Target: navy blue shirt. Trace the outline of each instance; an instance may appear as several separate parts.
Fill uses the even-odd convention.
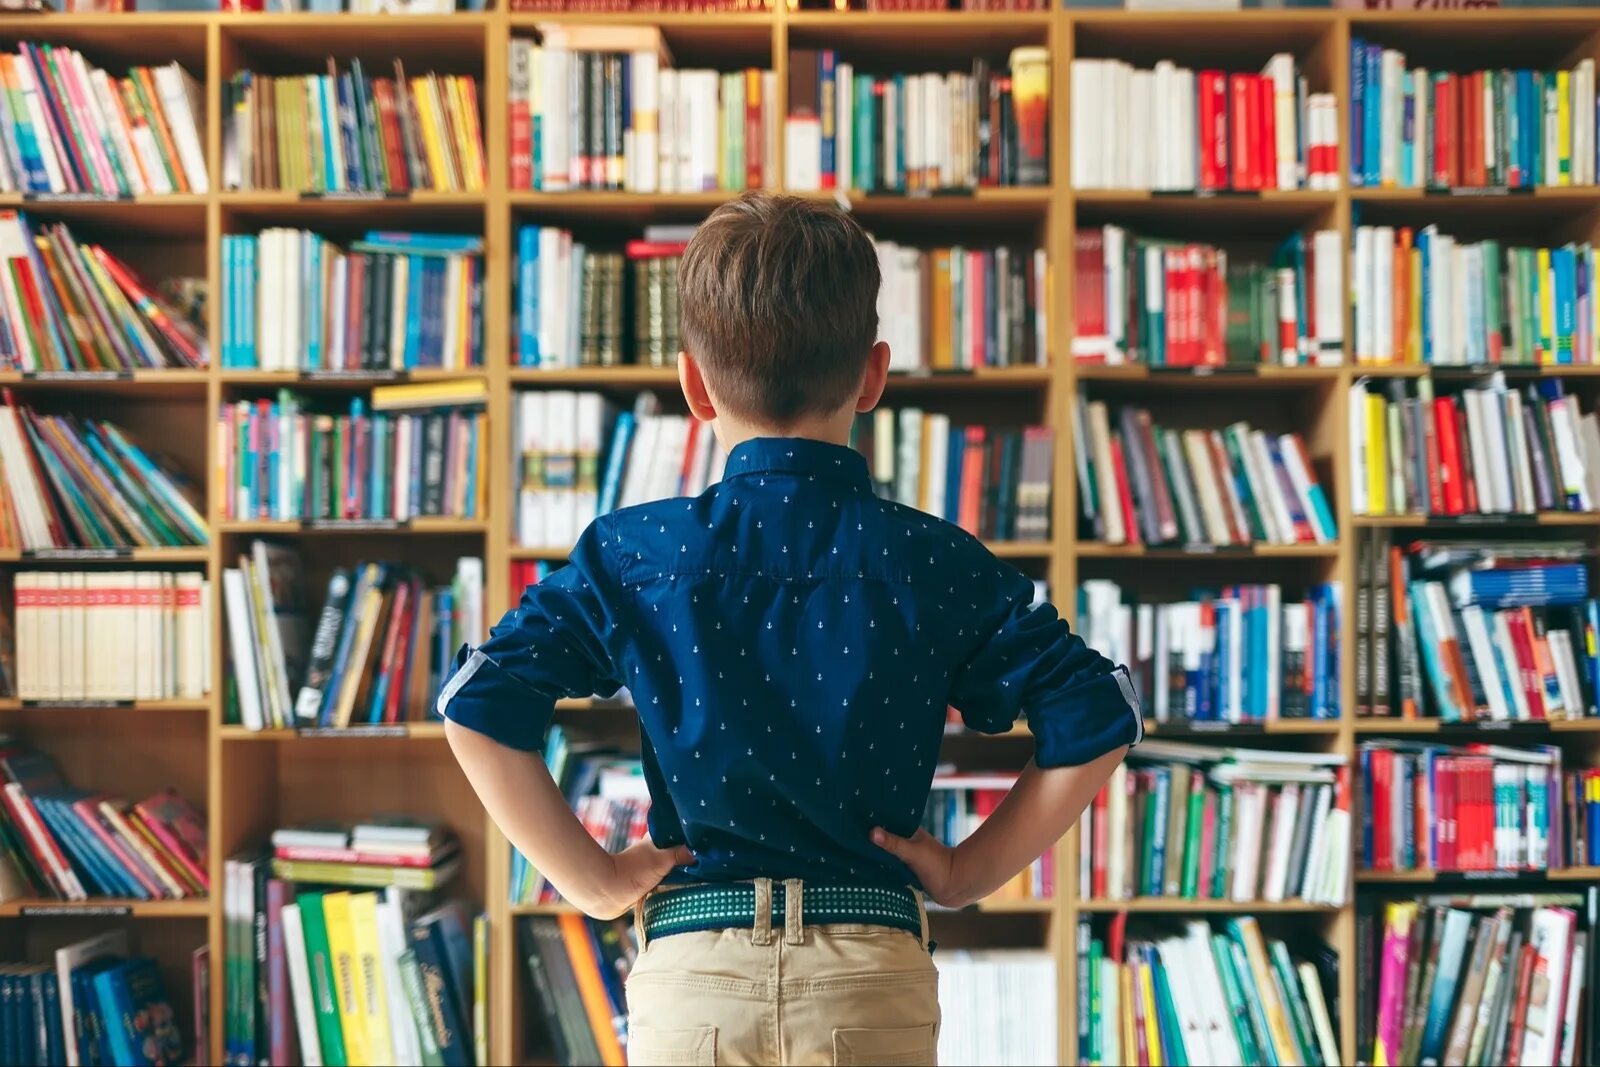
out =
[[[1033,607],[1033,583],[956,526],[875,496],[864,458],[851,449],[807,439],[762,437],[733,448],[723,480],[698,497],[663,500],[606,514],[583,532],[567,567],[527,590],[479,649],[463,649],[437,704],[442,715],[516,749],[539,748],[558,698],[631,690],[642,723],[641,758],[652,801],[649,830],[659,847],[687,843],[697,860],[672,881],[795,877],[849,884],[905,885],[911,872],[868,840],[874,824],[906,836],[920,825],[950,705],[974,731],[1002,734],[1024,714],[1035,737],[1035,760],[1040,767],[1082,764],[1142,736],[1141,714],[1126,672],[1085,645],[1048,605]]]

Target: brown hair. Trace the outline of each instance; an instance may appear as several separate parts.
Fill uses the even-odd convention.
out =
[[[781,427],[805,415],[836,411],[850,400],[858,386],[877,333],[877,300],[881,277],[873,242],[856,220],[832,203],[790,196],[753,193],[721,206],[697,229],[684,254],[679,271],[681,328],[686,350],[697,360],[717,398],[736,415]]]

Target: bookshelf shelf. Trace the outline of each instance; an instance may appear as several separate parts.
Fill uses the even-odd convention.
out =
[[[59,711],[90,711],[107,716],[132,713],[139,715],[162,713],[203,713],[210,710],[210,700],[146,700],[105,704],[86,700],[75,703],[71,701],[25,701],[14,698],[0,698],[0,712],[30,712],[42,714],[49,714]]]
[[[1332,720],[1304,719],[1279,719],[1260,722],[1232,723],[1227,722],[1172,720],[1163,722],[1146,718],[1145,729],[1147,734],[1196,739],[1211,737],[1243,737],[1267,734],[1287,735],[1336,736],[1341,732],[1340,723]]]
[[[1359,528],[1429,528],[1467,530],[1471,529],[1534,526],[1560,526],[1583,527],[1600,526],[1600,512],[1542,512],[1528,515],[1471,515],[1463,517],[1445,517],[1406,515],[1384,516],[1353,516],[1353,524]]]
[[[986,546],[996,557],[1008,559],[1050,559],[1055,555],[1052,542],[1007,541],[1003,542],[986,542]],[[513,546],[506,552],[511,560],[565,560],[570,553],[572,547],[548,546],[541,547]]]
[[[1376,885],[1414,883],[1441,883],[1453,885],[1464,884],[1484,887],[1489,892],[1495,884],[1510,884],[1515,886],[1540,885],[1552,882],[1581,881],[1593,881],[1600,877],[1600,868],[1589,866],[1540,871],[1536,870],[1496,871],[1447,871],[1425,870],[1403,871],[1383,871],[1355,870],[1356,883]]]
[[[1281,558],[1332,559],[1339,557],[1340,548],[1336,545],[1297,544],[1293,545],[1261,545],[1216,547],[1202,546],[1188,548],[1138,545],[1117,545],[1094,542],[1079,542],[1076,547],[1077,556],[1084,559],[1117,558],[1199,561],[1250,558]]]
[[[240,725],[226,725],[219,728],[221,740],[229,742],[270,743],[313,743],[350,744],[378,741],[386,744],[404,742],[436,742],[444,739],[443,723],[437,722],[412,722],[369,726],[363,725],[340,728],[298,730],[292,729],[251,730]]]
[[[1457,366],[1426,364],[1406,364],[1402,365],[1359,365],[1353,369],[1357,377],[1390,378],[1405,377],[1429,377],[1452,380],[1476,378],[1492,373],[1500,372],[1511,378],[1587,378],[1600,377],[1600,365],[1592,364],[1542,365],[1488,364],[1473,366]]]
[[[75,567],[81,565],[116,566],[134,563],[183,564],[189,563],[204,564],[210,560],[210,550],[204,547],[138,547],[140,548],[103,550],[91,549],[46,550],[36,553],[13,549],[0,549],[0,564],[55,565],[70,564]]]
[[[1078,903],[1079,911],[1089,913],[1212,914],[1246,914],[1263,913],[1286,914],[1337,914],[1341,909],[1336,906],[1295,900],[1281,901],[1249,901],[1239,902],[1230,900],[1141,897],[1122,900],[1083,900]]]
[[[487,521],[479,519],[455,519],[423,517],[400,523],[388,520],[339,520],[304,523],[296,521],[254,521],[224,520],[214,525],[218,533],[241,535],[273,535],[277,536],[358,534],[362,536],[377,535],[480,535],[487,532]]]
[[[0,904],[0,918],[21,918],[111,916],[129,918],[203,919],[211,916],[212,906],[210,899],[152,900],[148,901],[114,898],[97,898],[79,902],[69,902],[50,899],[16,900]]]
[[[547,386],[561,388],[676,389],[678,380],[676,367],[626,365],[607,367],[581,367],[554,369],[511,368],[510,382],[518,387]],[[886,389],[890,393],[976,389],[992,391],[1043,388],[1052,382],[1052,374],[1048,367],[1019,366],[929,373],[896,373],[889,376]]]
[[[1356,719],[1352,727],[1357,734],[1427,734],[1442,733],[1457,734],[1466,733],[1489,736],[1510,734],[1516,736],[1554,732],[1587,733],[1600,733],[1600,719],[1540,720],[1486,720],[1455,722],[1446,722],[1436,719],[1390,719],[1380,718]]]

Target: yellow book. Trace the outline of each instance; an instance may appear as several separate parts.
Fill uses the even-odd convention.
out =
[[[377,926],[377,893],[365,892],[350,894],[348,906],[356,963],[362,997],[358,1005],[365,1025],[369,1052],[375,1063],[386,1064],[394,1062],[386,984],[380,953],[380,944]]]
[[[1146,963],[1138,967],[1139,994],[1143,1003],[1143,1016],[1146,1033],[1149,1067],[1164,1067],[1164,1061],[1161,1054],[1158,1011],[1154,990],[1152,967]]]
[[[485,166],[482,151],[482,141],[477,112],[475,87],[472,79],[466,76],[455,76],[449,79],[457,103],[460,120],[458,127],[459,134],[462,184],[468,192],[479,192],[483,190]]]
[[[1549,248],[1540,248],[1537,253],[1536,277],[1539,323],[1537,344],[1539,348],[1539,363],[1550,364],[1555,362],[1554,327],[1555,316],[1554,307],[1554,289]]]
[[[456,139],[451,135],[455,127],[449,108],[448,90],[441,85],[440,77],[431,73],[428,77],[428,88],[433,100],[440,137],[440,145],[445,164],[447,180],[446,188],[457,192],[464,188],[461,176],[461,168]]]
[[[367,589],[360,606],[359,622],[351,648],[351,655],[346,662],[345,675],[341,680],[338,700],[334,710],[332,725],[342,728],[349,725],[359,694],[366,690],[369,680],[368,664],[385,596],[376,582]]]
[[[1285,1006],[1280,999],[1259,927],[1254,917],[1245,916],[1230,921],[1229,926],[1234,937],[1243,948],[1277,1056],[1277,1062],[1284,1067],[1300,1067],[1298,1046],[1289,1022]]]
[[[453,366],[457,368],[465,368],[469,361],[471,334],[471,288],[470,267],[466,260],[458,259],[456,272],[458,296],[457,301],[457,312],[456,349]]]
[[[360,1008],[364,998],[364,988],[356,956],[350,910],[350,893],[341,891],[323,894],[323,905],[330,955],[333,966],[335,991],[347,1063],[352,1067],[375,1067],[383,1061],[373,1059],[368,1043],[365,1020]]]
[[[932,355],[931,364],[935,369],[948,369],[954,367],[952,327],[951,249],[941,248],[930,253],[933,276],[931,285],[932,289],[931,312]]]
[[[1118,963],[1116,966],[1120,988],[1119,993],[1120,1018],[1119,1022],[1122,1033],[1121,1048],[1125,1062],[1136,1061],[1137,1037],[1134,1020],[1132,967],[1125,963]]]
[[[429,176],[428,188],[436,190],[448,188],[448,170],[441,145],[441,135],[432,94],[428,91],[428,79],[414,76],[409,81],[421,129],[424,149],[428,164]]]
[[[371,392],[371,411],[406,411],[427,410],[443,407],[466,406],[486,403],[488,398],[488,386],[483,378],[465,378],[440,381],[428,381],[376,387]]]
[[[1364,473],[1367,487],[1368,514],[1376,515],[1388,514],[1387,405],[1382,394],[1368,393],[1365,398],[1367,408],[1366,427],[1366,469]]]
[[[1557,185],[1569,187],[1572,183],[1572,165],[1571,150],[1572,128],[1570,71],[1560,70],[1556,74],[1557,90],[1557,126],[1558,164]]]

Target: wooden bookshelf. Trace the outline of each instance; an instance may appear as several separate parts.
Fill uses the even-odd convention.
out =
[[[233,71],[256,64],[287,71],[318,69],[326,56],[386,59],[478,75],[489,183],[483,193],[423,193],[387,200],[310,200],[292,192],[241,191],[96,202],[0,197],[0,205],[87,227],[112,227],[163,246],[152,262],[204,274],[219,292],[221,235],[277,225],[357,229],[372,225],[457,229],[485,235],[484,367],[469,372],[490,384],[487,514],[478,519],[347,525],[224,521],[210,474],[217,458],[211,427],[221,404],[278,388],[359,393],[373,382],[234,370],[140,372],[127,379],[0,374],[0,384],[57,409],[79,406],[130,423],[206,488],[212,542],[205,548],[136,550],[131,556],[70,565],[179,564],[205,567],[213,586],[212,651],[218,677],[225,666],[221,570],[253,536],[296,541],[313,571],[364,557],[403,558],[423,566],[470,553],[484,558],[490,615],[510,604],[510,561],[563,556],[567,546],[514,547],[510,420],[514,388],[600,388],[614,395],[676,389],[675,369],[638,366],[541,371],[511,366],[512,234],[522,221],[618,229],[697,218],[734,194],[543,193],[509,189],[506,45],[543,22],[656,24],[700,55],[760,58],[776,70],[781,115],[790,47],[834,47],[911,70],[1025,43],[1047,45],[1053,62],[1051,185],[926,198],[848,194],[840,198],[871,228],[974,239],[1001,228],[1037,238],[1053,264],[1047,296],[1053,360],[1048,366],[893,378],[889,398],[957,415],[1000,410],[1057,427],[1052,539],[992,546],[1049,585],[1069,611],[1083,577],[1212,584],[1246,580],[1353,583],[1355,529],[1452,526],[1413,518],[1358,518],[1351,513],[1346,391],[1358,376],[1414,376],[1416,367],[1261,368],[1214,373],[1075,365],[1068,357],[1075,227],[1117,221],[1156,235],[1170,224],[1202,237],[1333,227],[1349,242],[1357,210],[1392,219],[1459,221],[1465,212],[1506,226],[1566,224],[1592,236],[1600,187],[1452,199],[1410,190],[1293,191],[1213,198],[1070,188],[1069,60],[1077,55],[1258,69],[1271,52],[1290,49],[1340,102],[1340,174],[1348,173],[1348,44],[1353,35],[1411,49],[1437,67],[1563,61],[1596,52],[1600,9],[1402,13],[1295,10],[1190,13],[1089,10],[1015,13],[769,13],[489,13],[418,17],[230,14],[0,15],[0,39],[68,43],[108,66],[181,60],[207,89],[203,136],[213,187],[221,178],[220,90]],[[224,859],[286,822],[405,810],[442,814],[459,833],[467,863],[454,888],[491,915],[490,1048],[494,1064],[524,1063],[525,980],[513,928],[515,917],[553,909],[508,904],[509,854],[451,759],[439,724],[417,723],[395,732],[255,733],[223,722],[222,684],[207,701],[71,711],[0,701],[0,724],[51,751],[82,786],[147,793],[171,783],[209,812],[213,898],[157,903],[98,901],[36,913],[32,901],[0,906],[0,954],[40,952],[113,923],[129,922],[139,947],[159,958],[180,1006],[188,1003],[187,952],[207,939],[216,948],[212,968],[212,1061],[220,1058],[224,1015],[221,885]],[[1068,419],[1080,384],[1093,395],[1193,409],[1199,417],[1246,417],[1303,434],[1334,504],[1341,537],[1335,544],[1195,552],[1093,544],[1076,536],[1077,492]],[[1047,946],[1058,958],[1060,1060],[1072,1063],[1076,1050],[1074,929],[1080,915],[1265,913],[1282,922],[1314,924],[1340,954],[1341,1044],[1347,1063],[1355,1058],[1355,910],[1290,903],[1078,899],[1076,830],[1057,851],[1058,895],[1051,901],[999,901],[931,918],[946,943]],[[1152,734],[1234,744],[1288,744],[1353,755],[1360,737],[1423,734],[1568,743],[1592,758],[1600,722],[1490,728],[1357,718],[1217,730],[1153,723]],[[1028,755],[1025,731],[995,739],[949,731],[949,756],[974,769],[1019,765]],[[1545,514],[1472,524],[1475,529],[1596,538],[1600,515]],[[567,701],[558,710],[564,722],[632,725],[628,711],[596,701]],[[1432,878],[1361,875],[1358,881],[1406,892]],[[1550,882],[1595,880],[1600,869],[1553,872]],[[222,334],[218,300],[209,309],[213,353]],[[1354,656],[1344,656],[1342,692],[1354,692]],[[1600,366],[1561,368],[1566,377],[1600,377]],[[1345,610],[1341,646],[1351,647],[1354,612]],[[0,552],[0,566],[15,569],[34,560]],[[1516,378],[1555,372],[1542,368],[1503,368]]]

